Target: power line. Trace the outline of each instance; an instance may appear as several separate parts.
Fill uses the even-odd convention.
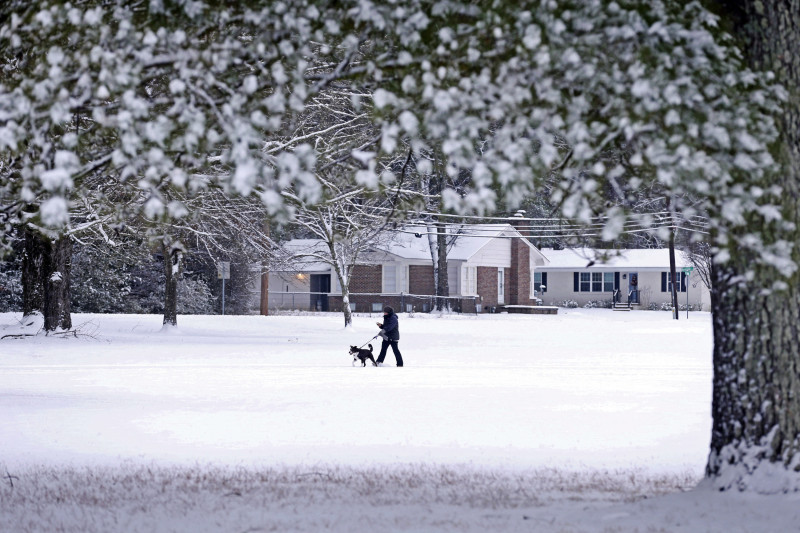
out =
[[[537,234],[530,232],[518,232],[520,235],[499,235],[496,233],[444,233],[447,238],[501,238],[510,239],[521,238],[532,239],[536,238],[540,239],[563,238],[576,238],[599,237],[602,233],[590,232],[566,232],[562,234]],[[689,229],[673,225],[666,225],[637,229],[628,229],[618,232],[621,234],[633,234],[650,232],[654,233],[661,229],[682,229],[696,233],[709,234],[707,232],[695,229]],[[426,236],[436,236],[440,234],[432,231],[416,231],[404,229],[392,229],[391,232],[413,235],[419,238]]]
[[[467,220],[495,220],[508,222],[509,220],[526,221],[536,222],[541,221],[548,222],[563,221],[568,219],[552,217],[528,217],[512,215],[508,216],[490,216],[464,215],[423,211],[419,211],[415,213],[418,216],[426,216],[452,218]],[[684,218],[669,211],[658,211],[660,212],[637,213],[632,214],[637,217],[652,217],[675,218]],[[589,220],[607,220],[610,218],[604,214],[599,216],[589,217]],[[391,210],[390,208],[375,206],[374,209],[381,210]],[[700,215],[693,215],[688,218],[694,218],[707,219]]]

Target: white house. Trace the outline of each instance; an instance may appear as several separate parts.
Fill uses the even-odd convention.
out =
[[[671,283],[669,253],[668,249],[639,249],[599,251],[590,249],[567,249],[561,250],[543,249],[542,253],[550,260],[547,264],[536,268],[534,275],[534,287],[544,285],[545,289],[536,293],[544,303],[555,305],[565,301],[574,301],[582,306],[592,301],[611,301],[617,291],[620,302],[629,302],[644,309],[668,305],[671,300]],[[684,272],[693,266],[681,251],[676,251],[676,261],[678,298],[681,306],[687,302],[696,309],[710,310],[710,291],[695,272]]]

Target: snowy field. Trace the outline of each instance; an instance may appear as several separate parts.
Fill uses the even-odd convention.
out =
[[[377,316],[356,316],[354,327],[344,330],[340,316],[180,317],[178,330],[162,332],[159,315],[74,315],[79,338],[11,337],[0,340],[0,531],[687,531],[800,531],[800,496],[764,496],[715,493],[697,485],[706,459],[711,425],[711,327],[708,313],[694,313],[675,322],[664,312],[615,313],[608,310],[560,310],[557,316],[484,315],[470,316],[401,315],[401,347],[406,367],[353,367],[346,347],[365,343],[375,333]],[[18,314],[0,314],[0,336],[27,331]]]

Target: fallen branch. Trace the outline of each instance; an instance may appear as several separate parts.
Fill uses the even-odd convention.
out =
[[[38,333],[29,333],[25,334],[8,334],[1,337],[0,336],[0,340],[8,338],[17,338],[32,337],[37,335]]]

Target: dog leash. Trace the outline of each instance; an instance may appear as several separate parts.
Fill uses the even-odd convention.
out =
[[[370,339],[359,347],[360,350],[362,348],[371,342],[372,341],[378,338],[379,335],[377,335]]]

